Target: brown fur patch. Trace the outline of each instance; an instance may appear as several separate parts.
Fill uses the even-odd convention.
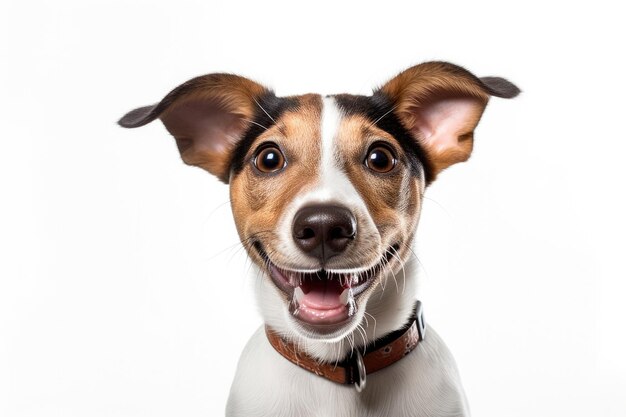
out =
[[[300,193],[312,185],[317,179],[321,154],[320,137],[321,96],[311,94],[297,97],[298,105],[297,110],[286,111],[271,128],[264,132],[254,141],[245,158],[247,162],[241,173],[231,180],[231,202],[241,240],[247,239],[257,233],[274,233],[285,207]],[[255,169],[252,162],[256,151],[260,145],[267,142],[274,142],[282,151],[286,160],[286,167],[277,174],[262,174]]]
[[[387,246],[394,244],[398,241],[407,242],[407,227],[400,227],[405,223],[412,224],[418,220],[411,220],[419,214],[419,187],[417,183],[418,179],[411,175],[408,160],[401,147],[390,134],[372,125],[370,120],[358,115],[345,117],[342,121],[338,135],[337,146],[343,169],[365,203],[381,236],[382,243]],[[396,167],[388,173],[382,174],[373,172],[365,166],[364,161],[371,146],[376,143],[382,143],[392,149],[397,159]]]

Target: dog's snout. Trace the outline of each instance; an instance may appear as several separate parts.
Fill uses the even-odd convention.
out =
[[[293,224],[293,238],[297,246],[303,251],[318,258],[323,262],[336,255],[342,253],[356,236],[357,228],[356,218],[351,211],[344,207],[338,206],[315,205],[302,208],[296,213]]]

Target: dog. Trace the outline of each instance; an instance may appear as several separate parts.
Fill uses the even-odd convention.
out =
[[[473,134],[490,97],[513,98],[521,92],[515,85],[500,77],[479,78],[463,68],[447,62],[427,62],[406,69],[367,96],[344,94],[277,97],[270,89],[241,76],[217,73],[196,77],[175,88],[157,104],[132,110],[119,120],[121,127],[136,128],[159,118],[174,138],[184,162],[208,171],[230,187],[230,200],[238,234],[261,279],[255,293],[265,323],[251,338],[241,355],[226,407],[226,416],[469,416],[469,409],[454,359],[440,337],[424,323],[421,302],[416,300],[417,272],[410,260],[425,189],[449,166],[469,159],[473,146]]]

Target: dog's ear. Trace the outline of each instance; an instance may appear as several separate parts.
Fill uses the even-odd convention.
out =
[[[505,79],[497,77],[478,78],[461,67],[446,62],[428,62],[407,69],[381,87],[375,94],[382,94],[391,101],[395,112],[405,126],[426,151],[429,157],[432,170],[431,181],[444,169],[455,163],[465,161],[469,158],[473,147],[473,131],[478,123],[490,96],[512,98],[518,95],[520,91],[517,87]]]
[[[192,79],[177,87],[168,94],[157,104],[132,110],[119,120],[119,125],[129,128],[139,127],[159,118],[175,139],[182,158],[185,163],[203,168],[227,184],[229,180],[231,155],[236,145],[245,133],[254,117],[257,100],[264,95],[273,93],[264,87],[248,79],[230,74],[210,74]]]

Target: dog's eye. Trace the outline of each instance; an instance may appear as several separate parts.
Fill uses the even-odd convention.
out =
[[[284,156],[278,147],[272,145],[263,148],[258,152],[254,160],[254,164],[258,170],[264,173],[271,173],[276,172],[282,169],[286,164]]]
[[[397,161],[393,153],[387,146],[379,145],[374,145],[369,151],[365,160],[365,165],[371,170],[378,173],[386,173],[391,171],[395,166]]]

